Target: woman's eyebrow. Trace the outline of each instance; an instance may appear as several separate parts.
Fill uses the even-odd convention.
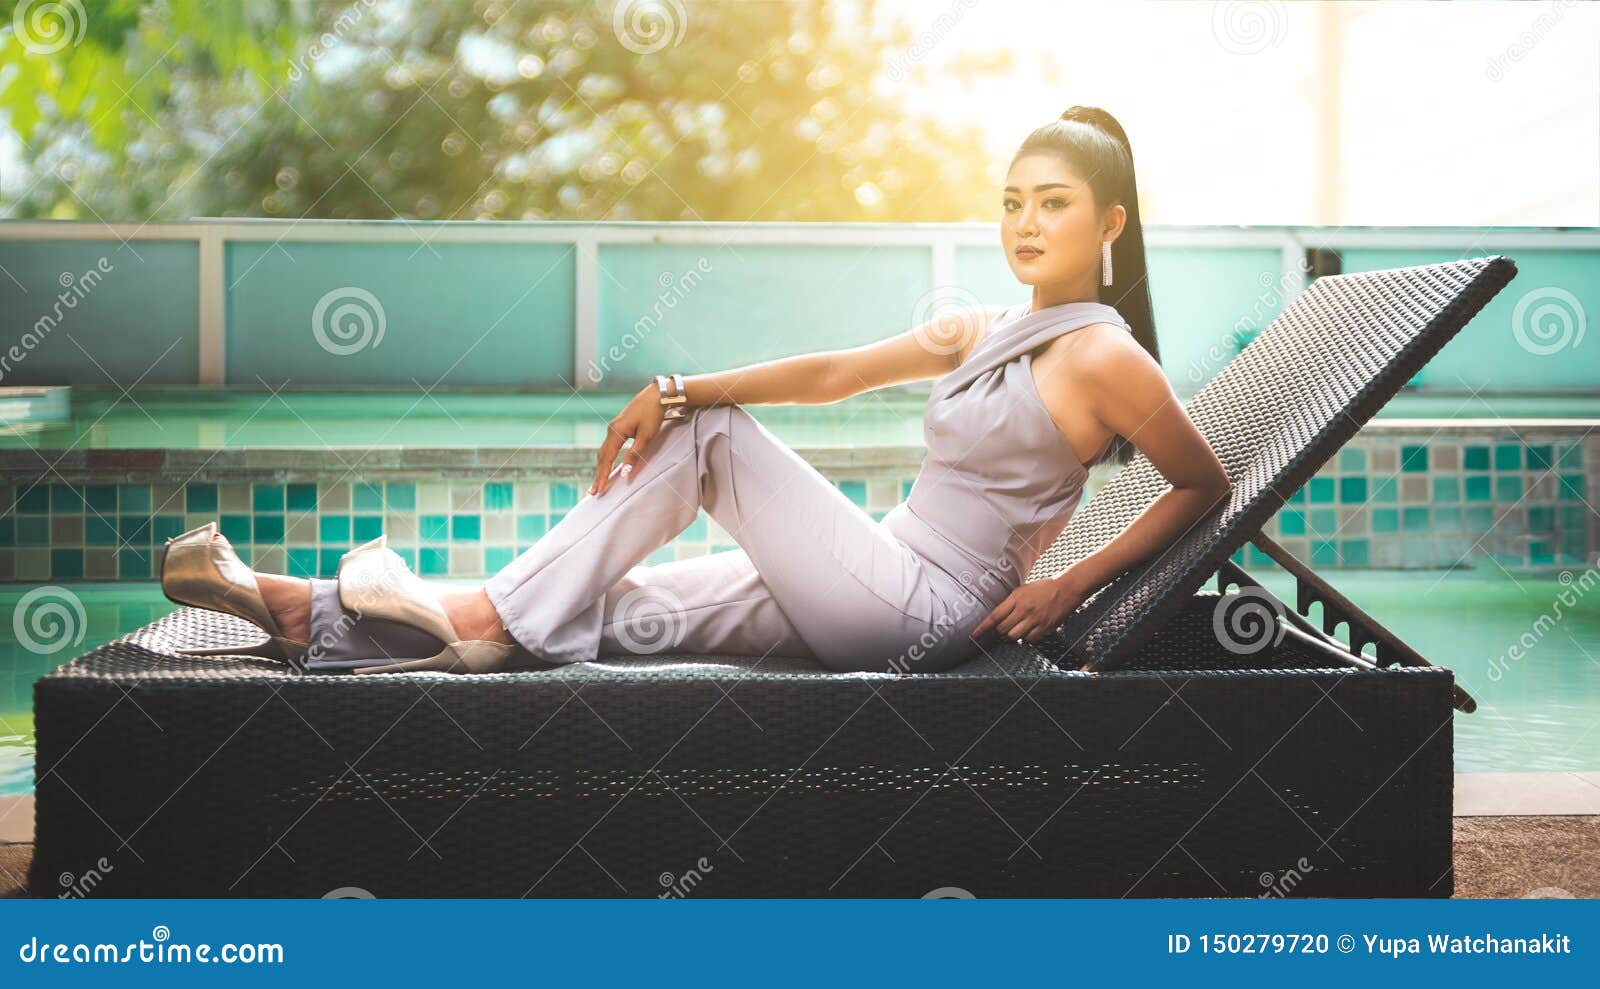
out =
[[[1037,192],[1053,188],[1062,188],[1067,189],[1074,188],[1070,183],[1045,183],[1034,186],[1034,191]],[[1020,188],[1013,186],[1007,186],[1003,191],[1010,192],[1019,192]]]

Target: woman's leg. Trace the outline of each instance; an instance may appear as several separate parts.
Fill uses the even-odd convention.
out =
[[[702,508],[737,540],[767,591],[812,655],[833,669],[938,669],[944,646],[906,651],[945,617],[950,578],[925,563],[740,407],[723,405],[697,408],[687,418],[666,424],[631,479],[621,479],[618,467],[606,492],[586,497],[539,541],[486,583],[485,592],[511,635],[535,656],[558,663],[596,659],[608,622],[614,621],[627,589],[615,590],[637,563],[688,526]],[[679,600],[657,593],[686,630],[714,638],[717,610],[704,608],[701,597],[686,598],[690,581],[668,582]],[[709,600],[723,603],[726,620],[738,591],[711,587]]]

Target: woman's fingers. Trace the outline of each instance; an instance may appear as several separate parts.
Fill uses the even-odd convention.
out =
[[[643,463],[644,455],[657,431],[647,431],[641,430],[634,438],[623,458],[622,476],[626,479],[631,479],[633,472],[638,470]]]
[[[1013,607],[1012,601],[1009,597],[998,605],[976,626],[970,634],[973,639],[977,639],[999,625],[1010,613]]]
[[[604,493],[612,466],[626,436],[616,424],[612,423],[608,427],[607,436],[598,453],[595,479],[590,490],[590,494]]]

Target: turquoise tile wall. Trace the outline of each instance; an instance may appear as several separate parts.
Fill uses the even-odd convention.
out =
[[[159,572],[159,549],[167,538],[214,519],[245,560],[259,569],[302,576],[332,576],[343,552],[380,534],[423,576],[477,577],[496,572],[560,521],[584,494],[578,484],[547,480],[468,479],[385,482],[191,483],[60,483],[0,486],[0,581],[149,580]],[[1600,548],[1600,524],[1591,503],[1600,480],[1600,437],[1516,437],[1496,431],[1453,431],[1449,434],[1395,435],[1364,432],[1297,492],[1268,524],[1266,533],[1318,568],[1494,566],[1523,570],[1584,566]],[[880,467],[875,476],[829,476],[845,495],[877,519],[909,495],[915,467],[898,477]],[[655,563],[736,548],[735,541],[702,513],[684,533],[645,561]],[[1244,564],[1263,562],[1252,549],[1236,557]],[[330,472],[343,477],[343,466],[330,461]]]

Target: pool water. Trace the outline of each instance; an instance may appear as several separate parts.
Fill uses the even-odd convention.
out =
[[[1480,703],[1474,715],[1456,714],[1455,761],[1457,771],[1600,771],[1600,586],[1556,617],[1553,605],[1560,593],[1576,594],[1580,584],[1566,585],[1557,575],[1512,576],[1496,571],[1372,571],[1339,572],[1332,583],[1430,659],[1449,668]],[[33,681],[75,656],[174,610],[152,583],[72,585],[66,588],[82,606],[82,622],[71,616],[66,627],[40,627],[23,620],[46,602],[39,597],[20,615],[18,606],[30,588],[0,589],[0,708],[0,796],[32,792],[34,747],[31,702]],[[1292,582],[1281,571],[1257,574],[1279,596],[1292,600]],[[1514,643],[1522,650],[1520,659],[1509,658]]]

